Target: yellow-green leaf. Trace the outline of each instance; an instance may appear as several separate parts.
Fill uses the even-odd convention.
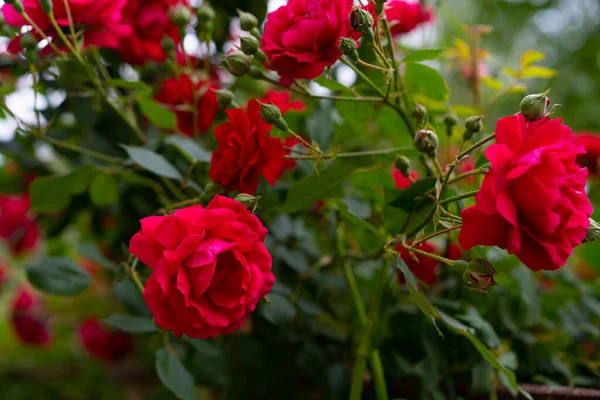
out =
[[[545,58],[545,54],[543,52],[532,50],[530,50],[523,53],[520,61],[521,69],[525,70],[528,67],[532,65],[532,64],[542,60]]]
[[[549,78],[554,77],[557,73],[557,71],[549,68],[538,66],[532,66],[525,68],[521,75],[522,78]]]
[[[494,78],[490,77],[481,77],[481,82],[488,87],[492,89],[498,90],[502,90],[504,88],[504,84],[500,81]]]
[[[520,77],[520,73],[509,67],[504,67],[502,70],[503,73],[509,76],[514,78],[518,78]]]

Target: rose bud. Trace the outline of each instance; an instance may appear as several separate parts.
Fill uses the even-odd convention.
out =
[[[356,7],[350,15],[350,20],[352,29],[358,32],[363,33],[370,30],[374,23],[372,15],[366,10]]]
[[[258,27],[259,23],[258,19],[252,14],[238,10],[237,10],[240,20],[240,26],[242,30],[246,31],[250,31]]]
[[[589,218],[590,225],[585,239],[584,238],[584,243],[597,241],[600,237],[600,224],[591,218]]]
[[[420,104],[416,104],[416,105],[412,112],[412,116],[418,121],[420,122],[424,120],[426,118],[427,114],[427,110],[424,106]]]
[[[185,26],[190,22],[191,18],[191,11],[187,6],[182,3],[178,3],[178,4],[171,7],[168,11],[168,16],[171,22],[176,25],[181,26]]]
[[[280,109],[276,106],[272,104],[267,104],[259,103],[261,108],[260,113],[263,120],[268,124],[274,125],[283,131],[287,131],[289,129],[287,123],[283,118]]]
[[[396,169],[401,172],[402,175],[406,178],[408,178],[410,174],[411,161],[405,156],[399,156],[396,161],[395,164]]]
[[[484,127],[483,120],[483,116],[471,116],[465,120],[465,131],[463,135],[463,140],[466,141],[472,139],[473,135],[482,132]]]
[[[251,56],[256,54],[259,49],[259,43],[257,39],[253,36],[242,36],[244,37],[240,37],[240,48],[244,54]]]
[[[549,90],[543,93],[528,95],[521,101],[520,106],[521,113],[530,121],[535,121],[544,118],[548,114],[548,110],[550,103],[550,101],[547,96]]]
[[[359,55],[357,49],[356,41],[353,39],[344,37],[340,39],[339,45],[339,49],[342,54],[351,58],[352,60],[357,61],[359,60]]]
[[[463,275],[463,279],[466,289],[487,293],[488,289],[493,286],[498,286],[494,279],[498,274],[488,259],[476,259],[469,263]]]
[[[458,117],[452,112],[450,112],[450,113],[446,115],[444,119],[444,123],[446,126],[446,132],[448,137],[451,137],[453,132],[453,128],[458,124]]]
[[[34,50],[37,46],[38,42],[34,35],[32,33],[28,32],[24,34],[23,34],[20,39],[20,44],[23,49],[28,50]]]
[[[241,51],[236,50],[231,52],[225,56],[225,64],[228,70],[232,75],[237,76],[242,76],[246,74],[250,69],[252,61],[252,57],[245,54]]]
[[[22,14],[24,13],[24,8],[22,3],[18,0],[5,0],[4,2],[7,4],[11,5],[17,13]]]
[[[53,6],[52,0],[40,0],[40,5],[43,11],[48,14],[51,12],[52,12]]]
[[[234,96],[232,92],[228,90],[222,89],[218,89],[213,91],[217,94],[217,100],[221,108],[225,108],[229,107],[232,103],[234,99]]]
[[[421,130],[417,132],[414,138],[415,147],[421,152],[426,154],[430,157],[435,157],[439,144],[439,140],[435,132],[428,130]]]
[[[204,3],[201,7],[197,9],[196,13],[200,21],[210,21],[215,19],[216,15],[215,11],[209,3],[205,2]]]
[[[243,204],[250,212],[254,214],[258,207],[259,200],[261,199],[261,196],[255,196],[248,194],[244,193],[240,193],[235,197],[235,201],[236,200]]]

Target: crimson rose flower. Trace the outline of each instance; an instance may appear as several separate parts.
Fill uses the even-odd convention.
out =
[[[397,189],[405,189],[412,185],[415,181],[419,179],[419,175],[418,171],[410,171],[408,178],[404,176],[401,171],[393,167],[392,171],[392,175]]]
[[[306,111],[306,104],[301,100],[292,100],[290,91],[279,91],[272,89],[268,89],[263,97],[259,101],[260,103],[267,104],[272,104],[276,106],[280,109],[281,114],[284,115],[289,111],[293,111],[302,112]]]
[[[106,362],[112,362],[117,361],[122,358],[130,352],[132,347],[131,339],[129,335],[123,332],[111,331],[106,328],[95,318],[89,318],[80,325],[78,332],[81,342],[86,350],[91,354]]]
[[[180,3],[188,6],[188,0],[129,0],[123,9],[122,13],[124,22],[131,26],[131,34],[123,37],[120,42],[119,51],[123,60],[133,65],[139,65],[143,64],[147,61],[163,61],[166,57],[166,53],[162,47],[162,41],[164,37],[169,37],[178,45],[181,40],[178,27],[170,21],[168,14],[168,9]]]
[[[50,343],[50,333],[46,315],[43,309],[41,301],[33,292],[23,286],[17,293],[12,303],[11,318],[12,326],[17,337],[22,343],[34,346],[42,347]]]
[[[30,201],[28,196],[4,195],[0,195],[0,238],[5,239],[10,249],[13,254],[18,254],[36,247],[39,236],[39,229],[34,219],[29,215]]]
[[[271,271],[272,259],[263,243],[268,232],[256,216],[252,214],[239,202],[217,195],[206,208],[198,205],[178,210],[174,215],[149,217],[141,220],[141,229],[131,240],[129,250],[154,271],[145,285],[144,296],[146,303],[153,314],[157,325],[180,336],[184,334],[193,338],[205,338],[231,333],[240,328],[261,298],[269,293],[274,282],[274,277]]]
[[[160,91],[156,96],[157,101],[166,105],[175,107],[175,112],[177,116],[178,129],[186,135],[190,137],[194,135],[194,92],[198,94],[197,105],[197,132],[204,133],[210,129],[219,111],[219,106],[214,89],[218,89],[218,85],[213,81],[208,81],[200,79],[194,85],[189,75],[182,74],[177,78],[170,78],[165,80]],[[178,107],[187,109],[181,110],[177,110]]]
[[[352,31],[349,18],[353,5],[353,0],[289,0],[287,4],[269,14],[264,30],[261,46],[266,55],[271,67],[279,72],[284,77],[292,79],[313,79],[322,74],[325,68],[334,64],[342,55],[337,45],[342,37],[357,36],[356,32]]]
[[[77,29],[84,28],[84,48],[92,45],[108,48],[117,48],[122,36],[129,34],[130,28],[122,20],[121,10],[127,4],[127,0],[67,0],[72,21]],[[61,48],[65,47],[60,40],[47,15],[41,7],[39,0],[21,0],[26,13],[39,28]],[[29,24],[20,13],[16,11],[12,5],[6,4],[1,8],[6,22],[10,25],[17,27],[29,26]],[[69,26],[69,19],[64,0],[52,0],[54,15],[58,25],[66,32]],[[20,36],[11,41],[8,50],[13,53],[21,51]],[[31,31],[38,39],[42,39],[36,31]]]
[[[433,10],[429,7],[424,7],[418,2],[411,2],[403,0],[391,0],[385,3],[385,9],[386,16],[390,24],[391,32],[393,36],[409,33],[423,23],[432,21],[434,17]]]
[[[583,145],[586,151],[585,154],[580,154],[577,158],[578,164],[583,167],[587,167],[590,174],[597,175],[599,168],[598,162],[600,158],[600,135],[583,132],[577,134],[577,143]]]
[[[403,260],[417,279],[430,286],[438,282],[439,281],[438,268],[439,261],[419,254],[414,253],[418,260],[418,262],[411,257],[409,251],[400,244],[396,248]],[[436,248],[429,242],[425,242],[418,245],[416,248],[425,252],[434,254],[436,252]],[[398,276],[401,283],[405,282],[403,274],[400,271]]]
[[[514,254],[531,270],[556,270],[565,264],[574,247],[580,245],[586,235],[589,224],[589,217],[594,210],[585,192],[586,170],[579,167],[576,163],[577,156],[584,153],[584,147],[576,144],[574,135],[568,126],[562,124],[560,119],[552,120],[548,117],[529,123],[522,113],[498,120],[496,131],[496,144],[489,146],[485,153],[491,164],[491,171],[485,175],[482,187],[476,197],[476,205],[462,211],[463,225],[459,235],[459,242],[466,251],[477,245],[496,246],[508,250],[509,254]]]
[[[259,174],[263,176],[269,184],[274,185],[281,173],[284,159],[284,150],[281,140],[267,136],[272,127],[263,121],[260,114],[260,104],[255,100],[250,100],[247,112],[242,109],[232,109],[226,111],[229,121],[216,128],[214,133],[218,142],[218,149],[213,153],[209,173],[209,178],[231,191],[238,189],[241,193],[255,194],[259,179]]]

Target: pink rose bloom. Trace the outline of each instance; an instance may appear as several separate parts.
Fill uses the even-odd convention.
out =
[[[84,29],[84,48],[93,45],[105,48],[117,48],[121,37],[130,33],[130,29],[122,20],[121,10],[127,4],[127,0],[68,0],[69,7],[73,23],[76,29]],[[46,13],[42,10],[39,0],[21,0],[26,13],[46,35],[62,49],[66,47],[60,40]],[[58,25],[62,28],[64,32],[69,32],[69,22],[64,0],[52,0],[53,6],[53,12]],[[9,3],[1,7],[6,22],[10,25],[17,27],[29,26],[26,20]],[[10,42],[9,51],[15,53],[21,51],[19,36]],[[41,40],[35,29],[32,33]]]
[[[496,131],[496,144],[489,146],[484,153],[491,164],[491,171],[486,174],[481,188],[476,197],[476,205],[462,211],[463,225],[459,235],[459,244],[468,251],[476,245],[495,246],[508,250],[509,254],[514,254],[531,270],[555,270],[565,265],[574,248],[580,244],[586,236],[593,208],[585,192],[587,171],[576,164],[576,157],[585,152],[583,146],[576,144],[575,137],[570,128],[562,123],[561,119],[550,120],[549,116],[530,123],[521,113],[498,120]]]
[[[141,230],[131,238],[129,250],[154,271],[145,285],[144,298],[158,326],[179,336],[184,334],[193,338],[206,338],[231,333],[241,328],[251,312],[255,310],[258,301],[270,292],[275,279],[271,271],[272,259],[263,243],[268,231],[255,215],[251,214],[239,201],[217,195],[206,208],[195,206],[177,210],[174,215],[149,217],[141,220]]]

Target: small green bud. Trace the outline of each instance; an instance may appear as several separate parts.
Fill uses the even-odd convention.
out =
[[[168,36],[164,36],[161,42],[161,45],[162,49],[169,53],[175,50],[176,46],[175,42],[172,38]]]
[[[439,140],[435,132],[428,130],[422,130],[418,131],[414,138],[415,147],[421,152],[427,155],[432,158],[435,157],[437,150],[439,146]]]
[[[191,18],[191,11],[184,3],[179,3],[169,8],[168,12],[168,16],[171,22],[176,25],[181,27],[186,25],[190,22]]]
[[[210,33],[214,31],[214,20],[210,19],[211,20],[200,20],[199,18],[198,23],[198,32],[201,33]]]
[[[498,274],[488,259],[475,259],[469,263],[463,274],[463,281],[467,289],[480,292],[487,293],[489,287],[498,286],[495,278]]]
[[[254,53],[254,58],[258,61],[262,63],[265,63],[267,60],[265,53],[260,49],[259,48],[255,54]]]
[[[197,9],[196,13],[198,17],[199,21],[205,21],[214,20],[216,16],[215,10],[214,9],[211,5],[206,2],[204,2],[204,3],[201,7]]]
[[[395,164],[396,169],[401,172],[404,177],[408,178],[410,173],[411,162],[410,159],[405,156],[399,156],[396,161]]]
[[[25,50],[32,50],[36,48],[38,43],[38,41],[32,33],[28,32],[24,34],[23,34],[20,39],[20,43],[21,47]]]
[[[424,120],[426,118],[427,114],[427,110],[424,106],[420,104],[416,104],[416,105],[412,112],[412,116],[415,117],[416,120],[420,122]]]
[[[384,8],[384,3],[388,0],[375,0],[375,2],[376,14],[379,15],[383,12]]]
[[[458,117],[452,112],[448,114],[447,114],[444,119],[444,123],[449,127],[452,128],[458,124]]]
[[[245,207],[253,213],[255,213],[258,207],[258,203],[261,198],[260,196],[253,196],[249,194],[243,193],[239,193],[235,198],[238,202],[242,203]]]
[[[244,37],[240,37],[240,48],[244,54],[251,56],[255,55],[259,49],[259,44],[258,39],[252,36],[242,36]]]
[[[249,33],[260,41],[262,36],[262,34],[259,28],[257,27],[250,29]]]
[[[340,39],[339,45],[339,49],[342,54],[349,57],[355,61],[359,61],[359,55],[357,49],[356,41],[351,38],[346,38],[344,37]]]
[[[365,33],[371,30],[373,26],[374,21],[372,15],[368,11],[358,7],[355,7],[353,11],[351,12],[350,16],[350,20],[352,29],[356,31],[361,33]]]
[[[229,107],[232,103],[234,99],[234,95],[231,91],[224,89],[218,89],[214,91],[217,96],[217,101],[221,108],[225,108]]]
[[[266,104],[260,103],[261,109],[260,113],[263,120],[268,124],[274,125],[278,128],[283,131],[287,131],[289,129],[287,123],[283,118],[280,109],[276,106],[272,104]]]
[[[594,242],[598,240],[600,240],[600,224],[591,218],[589,218],[590,224],[586,237],[583,242],[583,243]]]
[[[257,17],[252,14],[242,11],[238,9],[237,11],[239,16],[241,29],[245,31],[250,31],[258,27],[259,23]]]
[[[463,135],[463,141],[471,140],[474,135],[479,133],[483,131],[484,127],[483,116],[470,116],[465,121],[465,131]]]
[[[235,76],[242,76],[246,74],[250,69],[252,61],[252,57],[245,54],[241,51],[237,50],[231,52],[225,56],[224,63],[230,73]]]
[[[53,5],[52,0],[40,0],[40,5],[42,9],[46,14],[50,14],[51,13],[53,9]]]
[[[248,70],[248,74],[251,78],[259,80],[263,78],[264,77],[263,73],[259,67],[253,65],[254,66],[251,66],[249,72]]]
[[[8,4],[12,5],[12,6],[15,10],[17,12],[20,14],[23,14],[24,12],[24,8],[20,0],[5,0],[5,3]]]
[[[547,96],[549,90],[543,93],[528,95],[521,101],[520,106],[521,113],[530,121],[535,121],[544,118],[548,114],[548,110],[550,103],[550,101]]]

